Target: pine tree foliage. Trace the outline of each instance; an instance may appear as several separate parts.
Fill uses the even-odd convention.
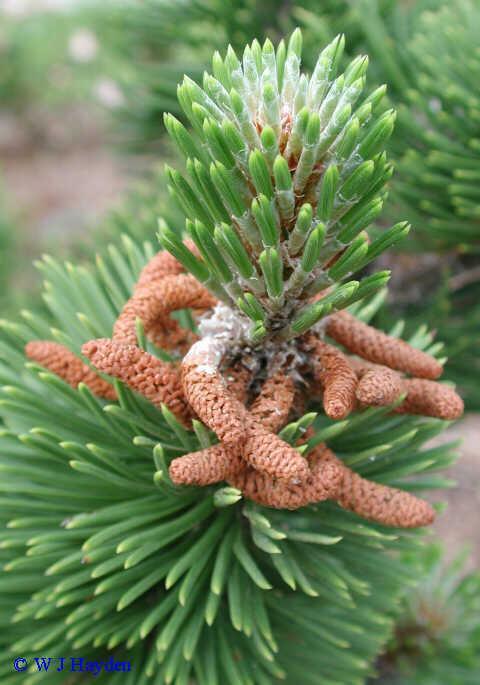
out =
[[[208,66],[211,53],[229,43],[236,51],[254,38],[262,42],[267,37],[276,42],[299,25],[303,28],[305,40],[304,63],[308,70],[314,69],[319,44],[329,43],[338,33],[346,33],[350,58],[366,50],[375,58],[373,74],[377,82],[387,81],[392,91],[404,91],[416,67],[408,58],[406,46],[417,28],[418,18],[424,9],[437,9],[444,0],[423,0],[412,3],[399,3],[395,0],[324,0],[320,3],[310,0],[299,0],[280,7],[275,0],[260,3],[249,0],[235,0],[226,4],[215,0],[187,1],[167,3],[162,0],[148,0],[140,4],[127,4],[117,15],[117,21],[109,15],[113,30],[111,34],[120,60],[126,63],[127,76],[122,81],[128,101],[122,119],[133,147],[157,141],[163,113],[168,110],[177,116],[183,114],[176,101],[175,90],[179,75],[188,73],[197,80]],[[177,31],[181,21],[182,33]]]
[[[460,251],[469,249],[477,251],[480,243],[480,217],[478,207],[478,195],[480,139],[480,102],[476,85],[480,71],[480,55],[471,47],[476,44],[480,21],[480,9],[477,3],[470,0],[460,0],[454,4],[448,4],[436,12],[426,12],[421,15],[416,35],[408,47],[409,58],[416,66],[415,77],[404,92],[405,105],[399,108],[399,124],[395,143],[400,159],[394,193],[402,200],[407,217],[426,234],[426,241],[433,241],[443,247]],[[410,144],[405,152],[405,138]]]
[[[267,13],[272,17],[265,22],[255,15],[260,6],[241,2],[227,13],[213,3],[182,3],[182,25],[198,56],[208,40],[225,35],[235,46],[250,32],[275,34],[294,17],[304,26],[306,38],[305,61],[310,70],[314,65],[312,58],[318,44],[331,37],[338,28],[347,31],[349,52],[353,55],[361,46],[374,57],[373,77],[389,82],[389,96],[400,109],[400,124],[396,126],[390,147],[397,162],[397,183],[392,184],[395,201],[387,205],[387,216],[406,216],[415,226],[411,241],[400,242],[400,249],[447,249],[455,251],[472,250],[477,242],[477,220],[466,216],[465,212],[475,212],[475,120],[474,87],[456,84],[455,70],[460,62],[469,75],[469,84],[475,79],[475,52],[470,51],[478,13],[475,3],[462,1],[455,17],[456,6],[437,0],[427,0],[409,4],[360,0],[354,3],[322,3],[321,7],[298,2],[288,13]],[[478,405],[477,385],[469,370],[476,367],[475,333],[478,323],[475,288],[463,289],[460,297],[449,298],[446,283],[435,296],[437,302],[441,301],[441,311],[436,323],[448,347],[449,362],[445,373],[453,380],[460,383],[470,407]],[[151,2],[132,14],[132,34],[148,46],[148,61],[153,65],[151,90],[160,73],[157,45],[171,43],[172,27],[176,25],[178,7]],[[154,107],[156,114],[145,118],[153,122],[157,137],[161,110],[170,107],[173,96],[162,102],[162,85],[157,94],[134,100]],[[199,27],[202,48],[194,38],[195,26]],[[216,30],[204,30],[209,21],[215,24]],[[459,269],[470,268],[471,264],[460,263]],[[171,21],[167,18],[170,11],[174,14]],[[429,309],[436,305],[428,300]],[[442,92],[438,98],[439,82]]]
[[[394,0],[351,0],[347,1],[348,12],[341,6],[332,6],[327,22],[323,21],[331,33],[336,25],[343,26],[350,43],[351,34],[356,38],[351,50],[351,55],[363,49],[372,57],[372,70],[374,78],[378,81],[388,82],[390,95],[396,102],[411,85],[415,78],[417,66],[408,51],[409,43],[421,28],[420,18],[424,12],[438,10],[442,5],[446,4],[444,0],[417,0],[413,3]],[[319,37],[323,34],[322,27],[322,18],[315,20],[315,6],[311,12],[305,13],[302,25],[315,36]]]
[[[460,268],[457,263],[441,277],[439,285],[427,300],[409,303],[402,313],[408,322],[407,331],[412,331],[424,324],[427,311],[429,324],[438,334],[445,346],[444,351],[447,361],[445,365],[445,376],[459,388],[469,410],[477,412],[480,407],[480,396],[478,379],[480,375],[480,363],[478,357],[478,332],[480,328],[480,282],[478,278],[478,264],[475,256],[471,254],[462,257]],[[390,326],[399,315],[400,307],[394,307],[390,304],[382,309],[375,319],[382,326]]]
[[[480,311],[477,305],[478,300],[475,283],[468,283],[452,295],[449,283],[451,279],[456,280],[456,273],[462,279],[462,270],[469,272],[475,269],[475,260],[473,256],[467,258],[463,257],[460,264],[453,264],[452,271],[428,302],[428,313],[431,326],[441,332],[439,336],[446,345],[448,360],[446,367],[446,376],[461,388],[463,396],[471,409],[480,406],[480,397],[478,393],[477,372],[471,373],[479,366],[476,351],[476,334],[479,324]],[[165,218],[169,226],[177,229],[183,225],[182,213],[175,203],[169,202],[167,194],[159,191],[163,186],[163,173],[158,169],[148,180],[138,184],[118,209],[111,213],[95,233],[95,241],[97,245],[113,240],[119,232],[125,232],[139,241],[154,234],[159,214]],[[425,319],[425,312],[418,303],[412,302],[408,309],[409,330],[421,325]],[[390,322],[399,313],[386,309],[380,320]],[[416,229],[411,236],[415,249],[419,249],[419,242],[415,237]],[[399,249],[405,249],[407,241],[398,242]],[[408,213],[408,207],[403,203],[402,209]],[[385,205],[388,214],[391,202]],[[395,180],[391,185],[394,193]],[[394,136],[399,137],[394,131]],[[310,26],[312,22],[309,16]]]
[[[472,46],[476,44],[480,15],[478,3],[466,0],[453,3],[439,3],[436,11],[421,11],[412,27],[412,37],[404,42],[397,40],[389,43],[395,47],[396,63],[402,64],[400,57],[402,49],[409,63],[416,65],[412,73],[402,70],[407,82],[405,87],[395,89],[393,93],[399,116],[390,147],[395,160],[396,174],[387,211],[400,211],[414,226],[412,246],[417,251],[437,251],[450,254],[451,270],[440,276],[437,292],[419,302],[411,302],[410,314],[424,321],[427,310],[431,325],[436,327],[445,343],[448,362],[445,375],[460,385],[468,406],[472,409],[480,407],[478,387],[477,335],[480,322],[478,260],[480,229],[476,196],[478,189],[479,102],[476,85],[480,62],[480,55]],[[379,45],[388,44],[388,40],[378,40]],[[465,283],[452,289],[451,283]]]
[[[213,0],[166,2],[162,0],[148,0],[140,5],[133,3],[123,6],[113,23],[113,35],[118,34],[115,41],[119,59],[129,65],[130,73],[122,80],[128,103],[122,114],[123,131],[134,148],[157,143],[164,111],[169,111],[178,116],[184,115],[176,99],[176,84],[183,73],[188,73],[196,80],[200,80],[202,71],[208,67],[212,52],[229,43],[236,51],[254,38],[262,41],[267,37],[276,43],[282,36],[291,32],[300,23],[305,29],[306,48],[304,58],[306,68],[313,69],[317,56],[319,44],[325,44],[333,39],[336,34],[343,32],[348,35],[349,47],[353,56],[365,42],[354,8],[347,0],[325,0],[320,4],[311,0],[299,0],[280,7],[276,0],[270,0],[260,3],[249,0],[234,0],[224,3]],[[390,11],[391,0],[374,1],[381,18]],[[131,71],[132,62],[138,66]],[[180,23],[183,31],[177,31]]]
[[[81,342],[95,336],[107,335],[142,266],[154,252],[150,243],[142,247],[127,238],[99,258],[95,269],[62,265],[47,257],[40,266],[45,279],[45,301],[52,315],[48,319],[25,311],[18,322],[2,322],[1,413],[6,425],[0,437],[2,538],[0,552],[4,568],[1,577],[1,653],[2,683],[19,682],[20,674],[11,674],[11,659],[21,653],[32,656],[40,651],[105,657],[107,649],[132,661],[131,683],[187,683],[192,674],[198,684],[275,682],[286,673],[286,683],[315,682],[320,672],[325,683],[362,683],[392,627],[386,613],[415,578],[415,571],[401,563],[391,552],[415,549],[420,541],[416,534],[389,530],[364,522],[328,503],[295,512],[273,512],[237,499],[238,493],[225,488],[177,489],[168,482],[167,465],[173,457],[208,443],[210,436],[197,424],[195,432],[185,432],[173,419],[118,384],[119,403],[105,404],[93,397],[85,386],[75,391],[44,369],[24,361],[23,346],[28,339],[52,335],[78,354]],[[447,483],[435,473],[452,462],[452,445],[425,449],[422,444],[443,429],[436,419],[388,415],[384,408],[369,410],[336,424],[320,415],[315,422],[315,440],[325,440],[358,472],[383,482],[414,490],[443,487]],[[410,341],[419,347],[439,352],[429,335],[422,331]],[[287,429],[292,440],[313,417],[309,415]],[[379,304],[378,298],[356,312],[366,320]],[[123,674],[108,677],[108,682],[129,682]],[[41,674],[34,673],[31,682],[41,682]]]
[[[449,359],[446,369],[447,376],[460,387],[469,409],[475,411],[480,410],[480,396],[478,380],[480,376],[480,366],[477,353],[478,343],[478,332],[480,328],[480,278],[477,277],[475,281],[459,288],[452,294],[448,288],[440,290],[435,303],[439,311],[438,326],[445,343]],[[478,271],[478,264],[470,268]],[[455,276],[450,280],[455,282]]]
[[[445,268],[435,292],[419,301],[411,301],[407,318],[424,321],[426,316],[445,343],[448,356],[445,375],[460,386],[470,409],[479,407],[477,344],[480,311],[478,304],[479,277],[472,278],[478,271],[477,259],[480,230],[476,205],[478,154],[478,101],[475,84],[480,63],[478,52],[474,49],[480,16],[478,3],[467,0],[451,3],[435,1],[414,3],[407,9],[395,3],[391,13],[381,15],[375,2],[360,0],[353,10],[366,41],[366,47],[372,56],[375,73],[388,81],[390,98],[398,109],[398,120],[389,146],[396,172],[386,213],[396,217],[400,211],[413,225],[412,240],[399,245],[399,250],[434,251],[450,255],[451,269]],[[465,280],[465,285],[452,290],[450,283]]]
[[[167,4],[152,0],[129,13],[129,35],[145,48],[135,53],[142,61],[142,79],[135,78],[127,116],[145,139],[157,138],[163,111],[172,111],[176,116],[184,114],[177,106],[174,90],[178,75],[185,70],[198,78],[210,52],[227,42],[240,46],[251,37],[276,36],[297,20],[304,27],[306,47],[304,57],[307,68],[314,69],[317,45],[331,39],[339,29],[347,34],[350,56],[364,49],[374,58],[373,75],[377,82],[388,81],[390,98],[400,112],[400,123],[392,142],[392,150],[399,163],[399,179],[394,189],[405,215],[417,228],[416,235],[428,246],[433,244],[456,249],[474,244],[478,241],[477,220],[475,213],[476,117],[475,88],[478,60],[471,48],[478,28],[478,5],[471,0],[460,0],[453,5],[442,0],[424,0],[406,5],[378,0],[316,4],[297,2],[286,12],[277,13],[272,6],[240,0],[228,6],[214,2]],[[181,12],[184,31],[175,40],[175,55],[168,52]],[[138,84],[143,80],[142,97],[138,96]],[[179,40],[184,48],[178,50]]]
[[[164,163],[156,165],[123,196],[118,204],[111,209],[99,224],[93,227],[91,243],[96,246],[97,251],[101,251],[117,240],[119,235],[124,234],[140,244],[154,236],[158,228],[158,222],[160,215],[175,230],[181,230],[184,223],[184,217],[180,208],[170,201],[165,182]],[[84,251],[86,257],[91,258],[92,248],[88,243],[88,249]]]
[[[480,576],[477,571],[465,573],[465,554],[446,565],[440,546],[428,546],[416,559],[421,561],[421,581],[417,588],[406,596],[402,604],[394,636],[383,659],[385,681],[394,685],[435,685],[443,681],[453,685],[473,685],[477,682],[480,665],[480,629],[478,623]]]
[[[113,27],[118,35],[116,40],[119,59],[123,62],[132,62],[141,67],[134,73],[122,80],[128,103],[122,114],[122,128],[132,142],[133,147],[147,144],[149,149],[158,138],[164,112],[171,112],[178,116],[182,114],[176,95],[177,84],[185,72],[189,74],[196,80],[200,79],[203,69],[207,68],[214,50],[223,48],[224,44],[231,44],[235,49],[242,48],[253,36],[279,38],[283,12],[279,12],[276,0],[257,3],[250,0],[234,0],[228,3],[206,0],[199,2],[164,2],[160,0],[149,0],[140,5],[130,2],[114,15]],[[177,31],[180,24],[183,31]]]
[[[11,210],[7,203],[4,188],[0,184],[0,305],[3,312],[11,305],[5,300],[10,287],[10,283],[14,270],[13,266],[17,255],[17,243],[18,237],[15,230],[15,224]]]
[[[294,31],[287,47],[282,41],[276,51],[268,39],[262,47],[255,41],[245,49],[242,63],[230,47],[224,59],[216,52],[213,61],[214,76],[205,73],[202,88],[186,77],[178,91],[179,100],[194,130],[193,136],[172,114],[165,117],[166,128],[186,159],[186,176],[168,166],[169,191],[186,214],[186,230],[202,256],[203,264],[193,258],[165,222],[160,223],[160,241],[178,260],[223,301],[237,306],[253,321],[250,337],[256,340],[269,334],[286,340],[307,330],[333,308],[339,309],[382,288],[388,280],[388,272],[377,272],[359,281],[351,280],[338,285],[408,233],[409,226],[400,222],[370,243],[364,230],[380,213],[385,198],[384,187],[392,172],[383,149],[394,128],[394,111],[376,114],[385,90],[382,86],[362,98],[368,61],[366,57],[354,58],[343,74],[337,72],[344,46],[344,36],[338,36],[321,53],[310,78],[300,74],[302,33]],[[321,302],[305,305],[306,299],[333,285],[337,286]]]
[[[400,116],[390,147],[394,157],[399,178],[393,187],[394,198],[401,202],[401,210],[416,228],[415,237],[426,247],[460,250],[475,249],[479,238],[478,221],[475,211],[476,168],[478,157],[478,105],[475,85],[479,68],[478,54],[471,48],[476,42],[479,20],[479,5],[473,0],[459,0],[452,4],[439,0],[426,0],[405,4],[396,2],[382,3],[377,0],[360,0],[350,3],[348,13],[340,5],[326,23],[312,11],[296,11],[310,37],[324,38],[326,25],[331,32],[336,20],[343,21],[348,39],[353,33],[355,50],[365,49],[373,60],[373,77],[380,82],[384,80],[389,84],[389,96]]]

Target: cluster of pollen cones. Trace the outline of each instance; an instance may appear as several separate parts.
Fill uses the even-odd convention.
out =
[[[158,406],[165,404],[186,427],[190,426],[192,418],[198,418],[217,434],[219,444],[175,459],[170,463],[170,477],[175,484],[203,486],[225,481],[242,491],[245,497],[265,506],[286,509],[293,509],[329,499],[367,519],[389,526],[409,528],[432,523],[434,512],[430,505],[406,492],[366,480],[351,470],[324,444],[318,445],[305,456],[278,436],[279,431],[303,406],[306,397],[321,396],[326,415],[334,419],[344,419],[355,407],[386,406],[404,397],[393,411],[450,419],[457,418],[463,411],[462,401],[452,388],[435,382],[443,367],[432,357],[359,321],[345,310],[328,316],[325,327],[326,336],[340,345],[346,352],[310,331],[294,342],[305,361],[301,367],[302,383],[298,382],[298,367],[294,379],[288,368],[277,368],[260,386],[239,358],[232,362],[224,345],[212,335],[199,339],[192,331],[184,329],[169,314],[189,307],[197,316],[215,307],[216,299],[167,252],[159,252],[142,271],[133,293],[115,322],[112,339],[91,340],[83,345],[82,352],[92,366],[85,363],[60,344],[48,341],[31,341],[26,346],[26,356],[57,374],[73,387],[84,382],[97,396],[115,400],[115,390],[103,375],[117,378]],[[138,347],[137,319],[141,320],[147,337],[158,346],[184,355],[181,362],[165,362]]]

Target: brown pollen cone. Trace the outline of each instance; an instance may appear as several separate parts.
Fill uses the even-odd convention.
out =
[[[59,343],[48,341],[30,341],[25,347],[26,356],[57,375],[72,387],[76,389],[81,382],[87,385],[93,394],[108,400],[116,400],[116,393],[111,384],[100,376],[67,348]]]
[[[273,477],[295,483],[303,482],[308,476],[308,465],[305,459],[293,448],[276,435],[263,427],[260,423],[249,417],[247,438],[242,449],[242,455],[246,462],[258,471],[269,475]]]
[[[363,517],[386,526],[409,528],[427,525],[433,521],[434,512],[429,504],[405,492],[366,480],[346,467],[325,445],[321,443],[307,457],[310,470],[308,478],[300,485],[294,485],[270,477],[251,468],[239,470],[230,477],[229,483],[241,490],[245,497],[267,507],[283,509],[295,509],[329,499],[337,501],[339,505]]]
[[[252,470],[259,474],[275,480],[292,483],[306,480],[308,476],[308,466],[306,460],[295,450],[277,436],[269,432],[261,426],[253,424],[250,429],[243,445],[226,445],[221,443],[210,448],[182,456],[173,460],[170,466],[170,475],[175,484],[194,485],[205,485],[231,479],[241,470],[245,470],[253,466]]]
[[[203,309],[213,307],[216,301],[214,297],[190,274],[165,275],[161,280],[148,283],[136,289],[134,294],[126,303],[114,326],[113,338],[118,341],[133,345],[137,344],[136,323],[137,317],[142,321],[146,334],[159,346],[173,347],[172,337],[179,338],[173,342],[183,343],[186,338],[190,338],[190,345],[193,340],[193,334],[180,328],[177,322],[168,316],[173,312],[184,308]]]
[[[191,453],[173,460],[170,467],[171,478],[176,483],[202,485],[227,480],[249,463],[261,472],[277,478],[292,481],[306,478],[308,474],[308,465],[300,454],[272,432],[278,430],[286,421],[291,408],[294,395],[293,381],[279,372],[265,382],[259,395],[252,405],[250,412],[244,413],[246,431],[243,443],[220,444],[202,451]],[[278,401],[273,400],[274,394]]]
[[[154,321],[148,331],[148,339],[157,347],[163,350],[177,352],[183,355],[189,348],[199,337],[189,329],[183,328],[178,321],[168,315],[164,317],[160,317]]]
[[[238,363],[228,368],[222,373],[228,390],[237,400],[243,404],[247,403],[249,385],[252,378],[252,372],[240,363]]]
[[[260,392],[250,408],[249,413],[247,438],[242,448],[242,455],[244,460],[258,471],[283,480],[302,480],[307,477],[308,473],[307,465],[304,458],[292,447],[275,435],[287,421],[292,407],[295,395],[295,388],[292,378],[279,371],[265,381]]]
[[[135,284],[135,290],[142,288],[146,285],[160,280],[166,276],[175,276],[185,271],[182,264],[169,252],[163,250],[155,255],[143,268],[140,273],[138,280]]]
[[[434,357],[414,348],[404,341],[390,336],[358,320],[347,311],[340,311],[327,317],[326,331],[329,336],[353,353],[369,361],[395,369],[422,378],[434,379],[440,376],[443,370],[442,366]]]
[[[171,254],[167,250],[162,250],[157,253],[145,266],[140,273],[138,280],[134,287],[136,289],[140,288],[153,282],[161,279],[169,275],[175,275],[186,272],[184,266]],[[184,244],[194,255],[199,256],[198,250],[192,241],[188,239],[184,241]]]
[[[244,405],[229,391],[226,383],[220,372],[212,368],[207,370],[203,369],[201,364],[191,363],[185,358],[182,364],[181,377],[184,395],[189,404],[197,415],[209,428],[215,432],[220,440],[228,445],[242,445],[245,439],[247,427],[246,423],[247,411]]]
[[[172,255],[166,251],[160,251],[147,263],[140,273],[139,277],[135,285],[135,290],[170,275],[177,275],[184,272],[184,266]]]
[[[211,447],[176,458],[171,463],[169,469],[170,478],[175,484],[205,486],[228,480],[232,474],[244,467],[239,449],[234,447],[228,447],[221,443]]]
[[[300,484],[294,484],[281,480],[276,479],[250,468],[245,469],[235,474],[230,478],[229,483],[240,490],[246,498],[264,506],[279,509],[288,509],[293,510],[314,503],[334,498],[342,478],[342,474],[334,460],[329,459],[329,450],[323,445],[314,449],[308,457],[309,473],[306,479]]]
[[[291,404],[287,395],[281,402],[282,410],[272,402],[274,388],[281,385],[281,374],[266,381],[249,414],[249,430],[244,444],[239,446],[220,444],[173,460],[170,466],[170,476],[175,483],[188,485],[209,485],[224,480],[241,491],[244,497],[264,506],[281,509],[295,509],[328,499],[336,501],[343,507],[363,517],[383,525],[408,528],[427,525],[433,521],[434,513],[429,504],[405,492],[366,480],[351,470],[323,444],[316,446],[304,461],[307,471],[300,484],[291,479],[274,477],[260,461],[259,453],[267,462],[275,451],[275,441],[285,445],[277,436],[267,432],[265,427],[255,423],[259,418],[271,429],[278,430],[287,419]],[[268,452],[261,454],[264,448],[260,443],[264,435]],[[294,396],[294,388],[291,387],[290,399]],[[257,469],[251,465],[256,461]]]
[[[425,526],[431,524],[435,517],[435,512],[429,503],[414,496],[407,492],[366,480],[343,464],[340,460],[336,458],[343,475],[338,493],[333,497],[342,507],[351,511],[362,517],[386,526],[405,528],[413,528]]]
[[[464,408],[463,401],[453,388],[443,384],[423,379],[416,379],[405,379],[403,382],[407,396],[400,406],[395,409],[395,412],[421,415],[439,418],[445,420],[453,420],[458,418],[462,415]]]
[[[215,431],[220,441],[226,445],[239,448],[244,459],[257,469],[279,478],[300,480],[307,476],[308,470],[305,460],[295,450],[273,433],[269,432],[229,391],[221,374],[211,366],[202,364],[202,356],[190,363],[186,356],[182,365],[182,380],[185,395],[190,405],[205,424]],[[266,386],[269,393],[271,386]],[[256,412],[261,409],[257,406]]]
[[[261,422],[263,427],[272,432],[277,432],[287,422],[293,403],[295,395],[295,389],[293,379],[282,372],[279,371],[265,381],[258,396],[252,404],[250,408],[250,412],[255,419]]]
[[[293,448],[276,435],[278,431],[287,421],[292,407],[295,394],[295,389],[293,381],[290,377],[279,371],[265,381],[259,394],[250,409],[249,431],[242,452],[244,460],[258,471],[283,480],[295,482],[299,480],[303,481],[308,475],[308,466],[304,458]]]
[[[326,415],[335,420],[342,419],[349,415],[355,406],[356,398],[355,394],[357,383],[357,378],[346,356],[337,348],[322,341],[315,336],[311,335],[305,339],[305,346],[310,349],[310,353],[313,357],[314,378],[321,384],[323,391],[323,404]]]
[[[82,352],[99,370],[120,380],[147,399],[157,407],[164,403],[182,423],[188,424],[191,417],[191,413],[184,399],[179,373],[175,367],[162,361],[133,345],[127,345],[108,339],[97,339],[85,343],[82,348]]]
[[[276,479],[250,468],[239,470],[228,479],[230,484],[242,491],[244,496],[264,506],[282,509],[295,509],[329,499],[362,517],[386,526],[405,528],[414,528],[428,525],[434,521],[434,509],[426,502],[406,492],[364,479],[350,469],[325,445],[321,443],[307,456],[310,472],[308,478],[300,485],[294,485],[285,481]]]
[[[350,362],[356,373],[359,379],[356,391],[356,396],[359,402],[365,406],[385,406],[392,403],[405,391],[404,386],[404,382],[399,373],[387,367],[366,362],[351,358]]]

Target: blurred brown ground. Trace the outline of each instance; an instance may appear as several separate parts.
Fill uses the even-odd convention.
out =
[[[73,240],[87,240],[89,231],[120,199],[130,184],[145,166],[145,161],[139,158],[126,159],[113,151],[113,146],[107,142],[105,121],[98,108],[87,105],[83,107],[65,108],[54,115],[50,112],[36,111],[17,117],[10,112],[0,112],[0,177],[14,229],[18,232],[17,241],[22,267],[15,275],[14,285],[21,288],[31,286],[34,272],[28,267],[32,261],[44,252],[64,253]]]
[[[435,493],[432,499],[447,502],[447,508],[438,518],[435,524],[435,531],[444,542],[448,561],[468,546],[471,550],[468,568],[480,568],[480,448],[480,414],[470,413],[461,420],[449,427],[437,441],[442,443],[460,439],[462,443],[458,449],[460,456],[456,464],[445,472],[445,476],[451,478],[457,482],[457,487],[450,490]]]

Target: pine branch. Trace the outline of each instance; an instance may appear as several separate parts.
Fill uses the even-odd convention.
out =
[[[403,545],[414,550],[418,539],[404,533],[391,533],[327,503],[297,513],[267,510],[230,495],[220,486],[208,489],[175,488],[168,478],[168,463],[177,456],[205,446],[195,431],[184,434],[188,447],[180,445],[177,426],[139,396],[118,384],[118,404],[103,405],[82,386],[76,391],[40,367],[24,363],[23,344],[53,328],[60,339],[78,353],[80,342],[89,339],[95,321],[103,322],[96,332],[107,336],[111,325],[106,313],[116,311],[111,299],[117,290],[126,291],[150,253],[127,242],[102,256],[102,268],[88,271],[49,260],[41,266],[46,280],[51,318],[25,312],[20,322],[2,325],[1,412],[7,426],[1,436],[2,493],[0,497],[2,520],[6,523],[0,555],[7,565],[2,583],[2,649],[23,647],[28,652],[52,649],[104,656],[109,645],[124,645],[114,652],[132,660],[138,678],[149,671],[158,653],[160,679],[173,672],[175,683],[182,683],[186,673],[192,673],[200,685],[212,685],[212,668],[221,682],[234,676],[241,682],[275,682],[282,671],[289,673],[287,682],[309,682],[321,672],[329,680],[362,681],[372,659],[388,636],[391,623],[385,620],[385,611],[412,580],[407,569],[389,553]],[[315,422],[315,441],[325,441],[360,473],[392,485],[415,470],[416,478],[408,487],[439,487],[442,482],[433,474],[452,460],[451,450],[439,446],[422,458],[421,443],[441,429],[437,421],[405,416],[385,417],[386,408],[371,409],[336,424],[322,415]],[[10,652],[3,662],[2,676],[7,684],[11,681]],[[265,581],[280,593],[281,601],[268,600]],[[295,442],[301,426],[297,421],[284,431]],[[416,344],[427,349],[431,339],[425,333],[417,335]],[[373,308],[356,306],[356,316],[371,316]],[[180,564],[184,570],[175,584],[173,568]],[[251,597],[251,605],[239,604],[234,597]],[[161,650],[149,648],[152,634]],[[240,658],[230,656],[233,643]],[[215,526],[218,512],[227,511]],[[163,589],[168,575],[170,590]],[[292,625],[297,642],[291,642]],[[10,623],[11,612],[18,622]]]
[[[6,684],[12,683],[12,657],[47,650],[69,654],[87,650],[94,656],[121,652],[132,661],[136,683],[154,676],[159,683],[264,685],[282,680],[293,683],[363,683],[389,635],[396,601],[416,582],[416,570],[398,559],[399,550],[415,551],[422,536],[395,528],[422,525],[432,520],[432,507],[411,493],[448,484],[435,474],[453,461],[452,446],[421,447],[443,428],[438,419],[394,413],[410,396],[349,414],[357,400],[363,372],[346,373],[345,358],[320,345],[317,359],[303,347],[312,335],[322,341],[323,328],[311,328],[322,318],[334,341],[341,336],[334,323],[354,316],[345,345],[351,353],[432,379],[441,371],[428,330],[420,328],[408,344],[365,325],[383,301],[384,273],[341,283],[405,233],[405,224],[398,224],[379,241],[368,242],[362,232],[381,204],[380,191],[392,172],[381,149],[391,130],[394,115],[377,116],[378,92],[355,106],[363,88],[366,59],[356,59],[339,76],[336,72],[343,45],[341,36],[325,49],[310,79],[300,76],[300,33],[294,32],[287,47],[253,43],[244,53],[243,68],[231,48],[224,59],[214,57],[214,77],[205,76],[204,89],[186,78],[178,95],[194,130],[193,136],[170,118],[172,138],[187,155],[187,175],[168,170],[171,191],[187,217],[188,243],[162,223],[160,237],[175,259],[155,255],[154,247],[128,238],[102,252],[93,268],[42,260],[48,314],[24,312],[13,322],[0,322],[0,411],[5,427],[0,434],[0,517],[4,526],[0,556],[5,565],[0,584],[0,674]],[[78,366],[81,377],[64,374],[55,359],[55,373],[24,358],[32,340],[52,338],[71,354],[96,368]],[[204,454],[221,475],[196,488],[181,485],[172,464],[193,454]],[[171,323],[170,314],[196,340],[182,360],[180,345],[160,350],[158,333]],[[335,422],[336,405],[299,390],[317,362],[322,393],[344,397],[342,420]],[[94,395],[87,384],[99,376],[114,387],[108,404]],[[261,341],[280,354],[279,378],[272,374]],[[238,459],[241,468],[223,479],[222,465]],[[435,383],[436,400],[454,391]],[[186,402],[188,411],[176,413],[172,400]],[[113,675],[108,682],[122,682],[124,674]],[[180,262],[191,274],[176,273]],[[331,366],[323,372],[327,350]]]

